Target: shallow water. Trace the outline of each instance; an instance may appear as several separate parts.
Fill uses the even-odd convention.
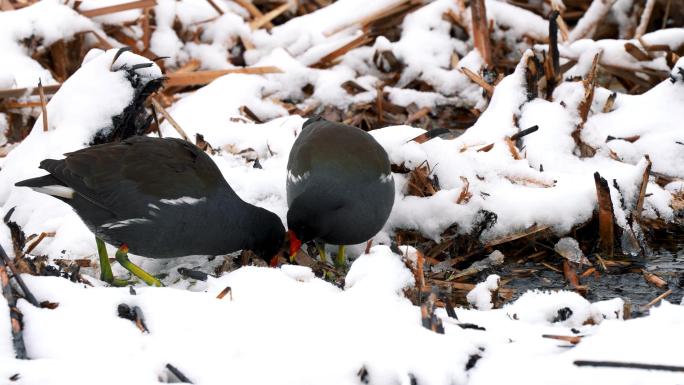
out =
[[[580,284],[588,286],[588,291],[585,297],[592,302],[620,297],[632,303],[634,315],[639,315],[639,306],[646,304],[669,289],[674,292],[666,298],[673,303],[680,303],[684,295],[684,238],[681,234],[667,242],[661,243],[661,247],[653,248],[651,256],[644,258],[632,259],[630,266],[622,269],[612,268],[605,272],[598,275],[591,275],[580,279]],[[538,263],[529,262],[523,265],[512,263],[504,266],[496,272],[504,279],[511,278],[504,287],[516,289],[514,299],[531,289],[557,290],[562,289],[572,290],[562,274],[554,271]],[[646,271],[654,273],[668,282],[668,288],[658,288],[648,283],[641,272],[642,267]],[[558,255],[556,260],[546,261],[555,266],[560,266],[562,261]]]

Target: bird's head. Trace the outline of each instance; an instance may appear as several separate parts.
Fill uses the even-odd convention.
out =
[[[285,229],[279,217],[275,214],[262,208],[261,214],[260,226],[254,233],[251,240],[249,249],[260,258],[270,263],[278,258],[283,250],[286,238]]]
[[[300,210],[293,206],[289,210],[287,215],[290,261],[292,262],[294,257],[301,247],[304,244],[318,238],[321,234],[322,228],[322,224],[317,222],[317,216],[309,210],[304,209]]]

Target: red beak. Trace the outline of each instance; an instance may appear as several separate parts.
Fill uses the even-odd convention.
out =
[[[302,244],[301,240],[298,239],[295,234],[292,230],[288,230],[288,234],[290,239],[290,259],[291,263],[293,261],[296,254],[300,249]]]

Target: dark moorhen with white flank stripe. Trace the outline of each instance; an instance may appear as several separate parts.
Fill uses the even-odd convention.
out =
[[[361,129],[315,117],[306,121],[291,150],[287,168],[288,233],[290,238],[290,254],[291,260],[304,242],[315,241],[322,259],[326,259],[324,248],[325,243],[340,245],[336,265],[344,266],[344,245],[363,243],[373,237],[382,229],[390,214],[395,198],[394,183],[387,154],[381,145],[369,134]]]
[[[120,247],[116,257],[122,265],[149,284],[161,285],[159,281],[128,261],[126,247],[135,254],[151,258],[169,258],[190,255],[219,255],[247,248],[267,261],[276,255],[285,242],[285,229],[279,217],[271,212],[244,202],[232,189],[210,157],[194,145],[180,139],[143,137],[137,136],[119,142],[92,146],[69,154],[62,160],[45,159],[39,167],[47,171],[48,175],[18,182],[15,186],[25,186],[60,199],[71,206],[96,236],[100,258],[102,279],[111,283],[113,278],[102,240]]]

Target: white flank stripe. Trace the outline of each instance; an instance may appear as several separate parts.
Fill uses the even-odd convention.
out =
[[[205,197],[200,198],[186,197],[179,197],[181,198],[171,199],[161,199],[160,202],[164,204],[173,205],[179,205],[183,204],[194,205],[206,201]]]
[[[303,174],[298,176],[293,174],[291,171],[288,171],[287,177],[289,181],[290,181],[293,183],[297,183],[303,180],[308,178],[310,174],[308,171]]]
[[[112,229],[129,226],[129,225],[134,224],[142,224],[150,222],[150,220],[145,218],[130,218],[132,219],[128,219],[109,223],[104,224],[100,227]]]
[[[380,176],[380,178],[379,178],[382,183],[387,183],[392,181],[393,180],[393,176],[390,172],[390,174],[385,174]]]

